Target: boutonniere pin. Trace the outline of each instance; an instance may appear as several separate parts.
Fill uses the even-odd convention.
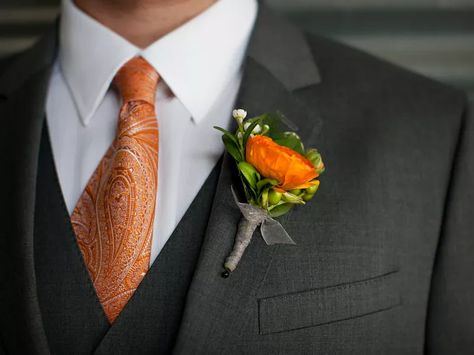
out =
[[[300,138],[295,132],[282,129],[286,120],[280,113],[272,114],[268,113],[252,118],[246,118],[247,113],[244,109],[233,110],[233,116],[237,123],[237,131],[233,133],[219,127],[214,127],[223,133],[222,139],[227,151],[236,162],[246,199],[245,203],[239,201],[234,191],[232,191],[236,203],[242,214],[238,227],[233,248],[224,263],[223,277],[228,277],[236,268],[256,229],[259,225],[264,240],[268,245],[277,244],[295,244],[283,227],[275,218],[285,215],[296,205],[303,205],[310,201],[318,189],[320,182],[317,178],[324,172],[325,168],[320,153],[314,148],[306,150]]]

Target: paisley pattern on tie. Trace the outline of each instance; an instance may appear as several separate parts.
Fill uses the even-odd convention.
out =
[[[118,125],[117,136],[90,179],[71,216],[72,225],[77,237],[77,241],[99,299],[110,322],[113,323],[141,282],[149,267],[157,188],[158,150],[158,126],[154,104],[154,96],[159,76],[143,58],[134,58],[122,67],[114,81],[123,99]]]

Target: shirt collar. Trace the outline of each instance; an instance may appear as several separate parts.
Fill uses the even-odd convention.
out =
[[[71,0],[64,0],[60,28],[60,45],[59,62],[64,76],[78,110],[81,121],[84,125],[88,124],[104,97],[115,75],[121,66],[134,56],[141,55],[154,67],[169,87],[190,113],[195,122],[201,121],[211,109],[219,94],[231,80],[237,80],[248,42],[257,15],[257,0],[219,0],[207,10],[144,49],[140,49],[78,9]]]

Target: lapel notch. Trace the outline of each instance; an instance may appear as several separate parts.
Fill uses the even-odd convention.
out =
[[[320,72],[307,41],[305,34],[299,29],[285,19],[275,15],[271,10],[264,6],[260,5],[257,19],[248,49],[248,55],[265,68],[278,80],[282,83],[287,90],[292,91],[312,85],[319,84],[322,80]]]

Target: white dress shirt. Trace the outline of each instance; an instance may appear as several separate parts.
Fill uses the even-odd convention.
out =
[[[151,257],[150,264],[155,260],[212,170],[223,151],[220,133],[212,129],[216,125],[228,128],[231,122],[231,113],[240,85],[242,74],[242,64],[248,42],[257,15],[257,0],[220,0],[196,17],[144,49],[140,49],[78,9],[71,0],[63,0],[60,24],[59,55],[51,77],[46,106],[47,121],[57,173],[67,208],[71,213],[95,169],[115,137],[120,101],[111,83],[119,68],[130,59],[138,55],[146,59],[156,70],[161,78],[157,91],[156,108],[160,131],[159,150],[158,189]]]

